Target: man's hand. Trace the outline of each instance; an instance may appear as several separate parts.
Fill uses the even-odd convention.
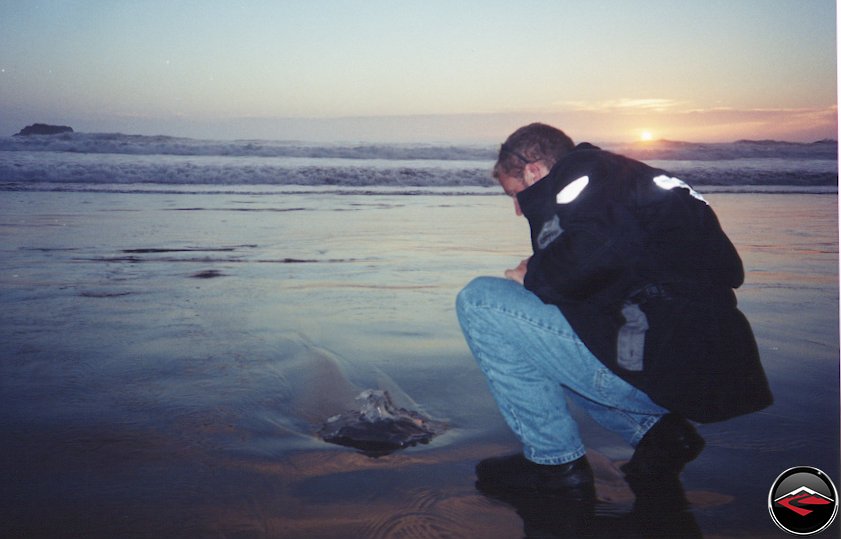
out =
[[[507,269],[504,274],[506,278],[510,279],[519,283],[522,284],[524,283],[524,279],[527,272],[527,265],[531,257],[523,259],[517,267],[512,269]]]

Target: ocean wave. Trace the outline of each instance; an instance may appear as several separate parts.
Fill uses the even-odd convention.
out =
[[[496,187],[490,173],[495,158],[492,149],[475,146],[458,146],[410,144],[396,145],[315,145],[278,141],[209,141],[161,136],[70,133],[61,135],[0,138],[0,190],[41,190],[59,185],[131,185],[188,186],[279,186],[338,187],[356,189],[379,187],[399,188],[406,191],[452,187]],[[661,168],[699,188],[732,188],[736,186],[787,186],[802,189],[838,187],[837,158],[829,158],[838,149],[835,140],[804,144],[769,141],[741,141],[730,144],[699,144],[662,141],[616,148],[621,152]]]
[[[838,161],[838,145],[836,140],[823,140],[810,143],[801,143],[767,140],[741,140],[730,143],[699,143],[663,140],[633,143],[617,146],[613,150],[638,160],[679,160],[712,161],[746,159],[824,160]]]
[[[362,187],[382,185],[431,187],[456,185],[485,186],[494,184],[489,172],[490,166],[464,166],[462,162],[411,162],[391,161],[391,167],[379,162],[352,160],[320,160],[236,158],[169,156],[140,156],[136,157],[104,155],[67,156],[55,153],[17,152],[11,155],[0,155],[0,181],[35,184],[40,183],[108,183],[113,184],[142,183],[184,185],[304,185],[308,186],[335,185]]]
[[[75,132],[56,135],[0,137],[0,151],[58,152],[93,154],[148,155],[272,157],[404,160],[470,160],[491,161],[496,159],[498,145],[462,144],[455,145],[439,144],[316,144],[297,141],[243,140],[226,141],[193,139],[183,137],[134,135],[118,133],[85,133]],[[836,140],[824,140],[811,143],[801,143],[766,140],[744,140],[728,143],[701,143],[660,140],[623,144],[603,144],[604,149],[618,152],[640,160],[701,160],[708,161],[751,158],[765,158],[837,160],[838,146]]]
[[[163,136],[128,135],[119,133],[67,133],[59,135],[16,137],[0,137],[0,151],[64,152],[71,153],[137,155],[214,156],[316,158],[407,160],[493,160],[496,156],[494,148],[481,145],[388,144],[313,144],[295,141],[249,140],[219,141]]]
[[[360,187],[381,186],[404,187],[495,186],[490,174],[491,163],[452,161],[388,161],[295,159],[235,158],[188,156],[154,156],[70,155],[51,152],[13,152],[0,155],[0,182],[28,185],[51,183],[206,185],[283,185]],[[838,185],[836,163],[827,161],[783,161],[776,163],[732,160],[714,162],[690,161],[652,161],[652,165],[660,167],[696,186],[770,185],[823,186]]]

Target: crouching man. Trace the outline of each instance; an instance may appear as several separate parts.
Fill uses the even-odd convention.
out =
[[[677,478],[683,467],[700,453],[705,443],[691,422],[714,422],[760,410],[773,402],[749,324],[737,307],[734,291],[744,279],[742,261],[704,198],[670,173],[584,143],[576,146],[562,131],[543,124],[532,124],[516,130],[501,147],[493,174],[530,226],[532,255],[502,278],[478,277],[457,295],[457,312],[464,336],[508,425],[523,444],[523,453],[484,460],[477,467],[480,486],[542,494],[593,495],[593,474],[575,421],[567,410],[569,399],[606,428],[621,435],[636,451],[623,469],[629,482],[658,478]]]

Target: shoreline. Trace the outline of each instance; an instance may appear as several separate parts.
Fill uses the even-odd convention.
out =
[[[278,184],[188,184],[154,183],[150,182],[101,184],[65,182],[38,182],[30,183],[0,181],[0,192],[56,192],[79,193],[156,194],[213,195],[300,195],[304,194],[319,195],[341,195],[448,196],[504,196],[496,185],[482,186],[356,186]],[[712,185],[702,184],[692,184],[705,194],[751,194],[838,195],[838,185],[812,186],[786,185]]]

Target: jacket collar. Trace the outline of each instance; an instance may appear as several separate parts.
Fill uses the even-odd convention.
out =
[[[527,218],[537,209],[543,205],[547,199],[554,200],[556,194],[559,189],[557,172],[569,158],[572,155],[578,152],[588,150],[600,150],[600,148],[587,142],[580,143],[559,161],[546,176],[522,191],[518,193],[517,198],[520,209]]]

